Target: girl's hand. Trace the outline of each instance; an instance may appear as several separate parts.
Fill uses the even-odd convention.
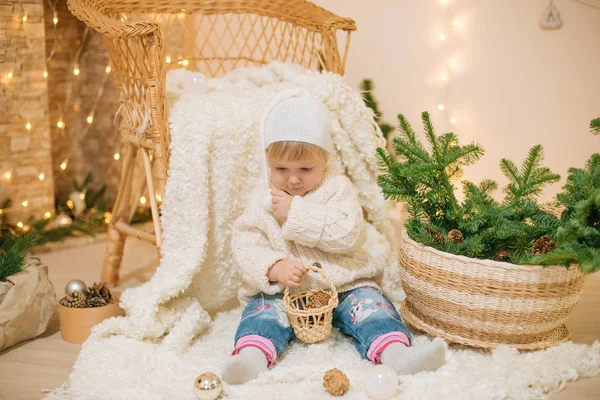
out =
[[[293,197],[283,191],[279,190],[271,190],[272,200],[272,209],[273,215],[277,218],[282,221],[286,220],[288,215],[291,204]]]
[[[277,262],[272,266],[271,266],[267,272],[267,278],[272,282],[278,282],[283,285],[293,288],[298,288],[304,275],[306,274],[307,270],[305,266],[298,262],[288,259],[284,259]]]

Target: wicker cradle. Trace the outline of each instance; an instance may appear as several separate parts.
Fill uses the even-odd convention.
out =
[[[322,69],[343,75],[350,41],[350,33],[357,29],[352,19],[342,18],[305,0],[67,0],[69,10],[78,18],[102,34],[109,56],[121,107],[119,129],[126,146],[123,152],[121,178],[108,232],[107,248],[100,280],[112,286],[118,283],[120,266],[126,237],[130,235],[161,245],[161,234],[154,178],[163,179],[167,176],[170,141],[165,93],[166,73],[168,69],[184,67],[211,77],[222,75],[238,67],[263,65],[275,60],[286,61],[301,65],[308,69]],[[132,228],[130,222],[139,198],[147,186],[154,224],[154,233]],[[146,179],[142,187],[134,191],[132,187],[133,171],[138,150],[143,158]],[[338,33],[344,44],[338,47]]]
[[[403,229],[400,245],[400,257],[402,284],[407,296],[401,306],[401,315],[411,325],[432,335],[442,337],[448,341],[483,348],[493,348],[500,344],[507,344],[519,349],[530,350],[542,349],[569,340],[570,333],[564,323],[579,300],[585,277],[578,267],[567,268],[560,266],[543,267],[539,266],[518,265],[488,260],[481,260],[450,254],[414,242]]]

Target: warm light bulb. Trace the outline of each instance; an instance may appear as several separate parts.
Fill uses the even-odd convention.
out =
[[[179,19],[183,19],[184,18],[186,14],[184,13],[179,13],[178,16]]]
[[[452,68],[456,68],[457,67],[457,63],[455,59],[451,59],[450,61],[450,65]]]
[[[87,123],[90,124],[92,124],[93,120],[93,114],[89,114],[91,115],[88,115],[87,119]]]
[[[171,59],[168,55],[166,58],[166,62],[167,64],[171,63]]]
[[[38,177],[39,177],[39,180],[44,180],[45,176],[45,175],[44,173],[40,173]]]
[[[147,200],[144,196],[142,196],[139,201],[140,201],[141,204],[145,204]]]
[[[60,119],[57,123],[57,127],[62,129],[65,126],[63,121],[61,120]]]
[[[22,222],[18,222],[17,225],[19,228],[23,228],[23,226],[24,226]]]
[[[157,200],[157,201],[162,202],[162,198],[160,194],[157,193],[155,196]]]
[[[438,107],[438,110],[443,111],[445,109],[445,105],[444,104],[440,104],[436,107]]]
[[[445,41],[446,39],[446,38],[445,34],[441,34],[439,37],[439,38],[441,41]]]
[[[444,74],[443,73],[440,77],[442,81],[446,82],[447,80],[448,82],[448,76]]]
[[[47,220],[48,219],[51,217],[51,211],[50,213],[49,211],[45,213],[44,216]]]
[[[460,20],[453,20],[452,25],[457,28],[461,26],[461,24]]]
[[[80,68],[79,70],[78,66],[76,66],[73,71],[73,74],[77,76],[80,74]]]
[[[72,209],[74,208],[74,204],[72,200],[68,199],[66,203],[69,208]]]
[[[453,119],[452,117],[450,121],[453,125],[454,124],[457,122],[457,118],[453,117]]]
[[[27,207],[28,205],[28,201],[23,201],[22,204],[23,207]]]
[[[53,23],[56,25],[58,22],[58,16],[56,11],[54,11],[53,18]]]
[[[109,66],[108,65],[105,69],[105,70],[108,75],[111,71],[111,67]]]
[[[32,126],[30,122],[29,121],[26,125],[26,129],[29,131],[30,131]]]
[[[27,15],[24,15],[22,19],[23,22],[26,22],[27,20]]]
[[[115,160],[119,160],[120,159],[120,155],[119,153],[115,153],[113,157]]]
[[[186,59],[183,60],[177,63],[184,66],[187,66],[189,63],[190,62]]]
[[[44,69],[43,76],[45,78],[47,78],[48,74],[49,73],[45,70]]]
[[[12,71],[7,74],[8,79],[11,79],[13,76],[13,72]]]
[[[64,161],[60,164],[60,168],[63,170],[66,170],[67,166],[67,162],[66,160]]]
[[[12,176],[12,174],[9,170],[8,172],[4,173],[4,177],[6,180],[10,180]]]

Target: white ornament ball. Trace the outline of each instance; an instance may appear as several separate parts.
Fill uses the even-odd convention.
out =
[[[222,391],[222,385],[221,381],[218,376],[212,373],[203,373],[196,378],[194,386],[194,390],[197,397],[201,400],[215,400],[221,395]]]
[[[381,400],[389,399],[391,397],[397,392],[398,386],[398,378],[396,372],[391,368],[382,364],[380,364],[373,367],[366,373],[365,380],[365,390],[368,396],[374,399]]]
[[[67,215],[62,213],[56,217],[56,221],[55,221],[57,226],[68,226],[72,223],[72,219]]]
[[[69,295],[72,295],[74,291],[86,292],[87,290],[87,285],[82,281],[77,279],[73,279],[68,282],[65,287],[65,293]]]

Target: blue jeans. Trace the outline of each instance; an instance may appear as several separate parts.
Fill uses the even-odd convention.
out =
[[[339,306],[333,310],[333,325],[346,335],[351,336],[358,351],[365,358],[369,359],[375,363],[379,362],[378,356],[389,343],[400,342],[410,346],[410,335],[402,322],[399,314],[391,302],[377,288],[364,286],[339,294]],[[253,346],[260,348],[267,356],[271,366],[275,359],[287,348],[289,341],[295,337],[284,307],[282,294],[270,295],[260,293],[252,298],[243,312],[241,321],[235,336],[235,355],[242,347]]]

